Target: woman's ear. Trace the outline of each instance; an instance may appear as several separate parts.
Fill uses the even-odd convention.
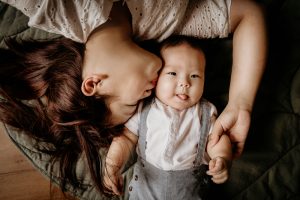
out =
[[[92,75],[90,76],[85,78],[82,83],[81,88],[81,90],[85,96],[94,96],[97,92],[97,85],[102,83],[101,82],[108,76],[104,75]]]

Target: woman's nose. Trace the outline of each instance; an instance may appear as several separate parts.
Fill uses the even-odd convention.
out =
[[[162,66],[162,61],[158,56],[154,55],[152,56],[151,65],[153,70],[157,73],[158,73]]]

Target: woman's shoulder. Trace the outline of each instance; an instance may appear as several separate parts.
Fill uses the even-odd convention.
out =
[[[78,42],[82,43],[86,41],[90,33],[96,28],[107,21],[111,10],[113,5],[113,1],[100,0],[94,1],[78,1],[72,0],[68,1],[54,0],[30,0],[18,1],[0,0],[16,8],[22,12],[29,17],[28,25],[37,28],[53,33],[59,34]]]
[[[227,37],[230,31],[229,23],[230,19],[230,12],[231,0],[190,0],[185,15],[179,27],[177,28],[175,33],[178,34],[188,35],[200,38],[204,38]]]

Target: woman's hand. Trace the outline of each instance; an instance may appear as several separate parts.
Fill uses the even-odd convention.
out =
[[[233,158],[238,158],[242,154],[250,125],[251,118],[251,114],[249,110],[241,108],[234,107],[229,105],[227,105],[223,112],[220,115],[217,119],[213,127],[213,130],[211,135],[210,136],[210,141],[213,147],[219,140],[220,136],[224,133],[228,135],[232,144],[233,148]]]

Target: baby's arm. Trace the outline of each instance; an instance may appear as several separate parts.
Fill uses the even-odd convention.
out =
[[[218,184],[224,183],[228,178],[229,176],[229,171],[231,163],[232,158],[232,154],[231,145],[229,137],[225,134],[220,137],[220,138],[217,144],[213,144],[210,139],[207,144],[207,152],[211,159],[209,162],[209,169],[207,172],[207,174],[212,176],[213,183],[214,182]]]
[[[218,137],[225,132],[229,135],[231,141],[236,147],[234,154],[234,157],[239,157],[242,153],[250,125],[251,114],[253,105],[260,81],[265,67],[267,43],[266,30],[264,15],[261,7],[256,2],[249,0],[232,0],[231,12],[230,19],[231,29],[233,33],[233,62],[230,86],[229,95],[229,101],[225,109],[220,115],[215,123],[213,131],[214,141],[216,142]]]
[[[138,138],[136,135],[131,132],[126,128],[123,134],[114,138],[112,143],[108,151],[105,166],[106,166],[105,171],[104,182],[106,187],[116,194],[121,196],[123,184],[123,177],[122,179],[121,173],[122,169],[131,156],[135,150],[135,148]]]

